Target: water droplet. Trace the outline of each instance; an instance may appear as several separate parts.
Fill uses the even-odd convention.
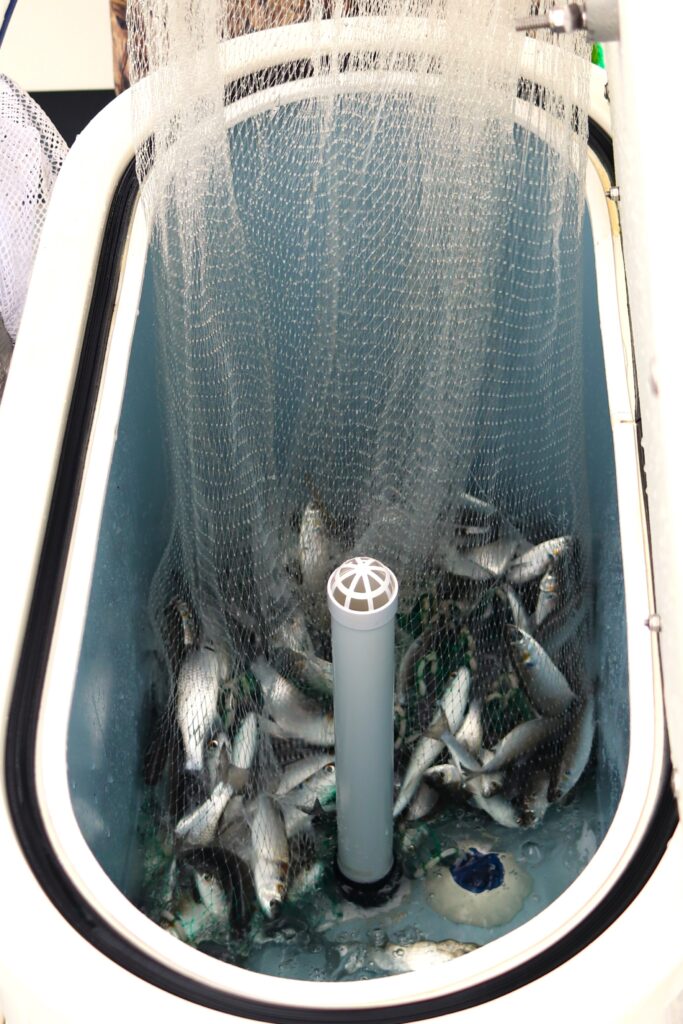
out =
[[[540,847],[536,842],[528,841],[521,846],[521,853],[523,857],[528,864],[535,865],[540,864],[543,859],[543,853]]]
[[[394,956],[398,958],[402,958],[405,954],[405,950],[401,947],[397,947],[394,951]]]

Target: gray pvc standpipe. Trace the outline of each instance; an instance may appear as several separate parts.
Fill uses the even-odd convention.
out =
[[[338,850],[337,858],[339,870],[350,881],[369,885],[385,877],[393,866],[393,795],[395,626],[398,586],[392,572],[381,566],[393,582],[393,592],[387,604],[377,610],[355,611],[341,607],[331,595],[334,579],[343,567],[328,582],[328,604],[332,618],[332,654],[334,678],[335,756],[336,767]]]

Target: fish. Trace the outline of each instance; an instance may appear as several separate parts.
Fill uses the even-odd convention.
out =
[[[504,771],[487,774],[481,775],[481,795],[485,798],[489,798],[497,794],[502,789],[504,780]],[[482,750],[480,759],[483,767],[485,767],[494,755],[492,751],[486,750]]]
[[[182,740],[185,757],[185,770],[199,772],[202,768],[207,734],[216,724],[218,717],[218,698],[221,686],[228,678],[230,667],[227,652],[204,646],[189,651],[181,664],[176,684],[175,699],[175,713]]]
[[[428,785],[423,780],[408,806],[406,813],[406,820],[411,821],[419,820],[431,813],[438,802],[439,798],[437,793]]]
[[[538,596],[533,616],[534,630],[556,611],[559,605],[560,593],[559,582],[557,574],[552,567],[545,572],[540,582]]]
[[[565,555],[571,545],[572,539],[568,535],[544,541],[512,560],[507,570],[507,581],[513,584],[520,585],[533,581],[543,575],[553,564],[558,559]]]
[[[578,594],[570,603],[564,604],[550,617],[542,622],[535,632],[536,638],[549,656],[556,656],[563,647],[575,637],[588,616],[588,603],[582,595]]]
[[[319,753],[301,758],[287,766],[283,771],[274,794],[278,796],[284,796],[329,764],[332,760],[328,752]]]
[[[504,537],[467,551],[470,560],[489,572],[493,576],[498,577],[503,575],[513,559],[525,542],[518,538]]]
[[[301,609],[296,608],[280,626],[275,632],[272,638],[271,644],[273,648],[285,648],[301,654],[312,655],[314,651],[313,643],[307,627],[305,616]]]
[[[257,900],[265,916],[271,919],[277,915],[286,896],[289,867],[289,847],[282,817],[273,799],[265,794],[261,794],[254,801],[253,814],[250,824],[251,831],[252,869]]]
[[[286,802],[298,807],[304,811],[311,812],[318,803],[322,808],[334,801],[336,794],[336,770],[333,762],[329,762],[298,786],[291,789],[286,795],[281,798],[282,803]]]
[[[231,764],[240,769],[248,769],[252,767],[258,744],[258,717],[255,712],[249,712],[242,721],[233,739]]]
[[[556,772],[556,779],[550,783],[549,798],[553,803],[566,797],[580,779],[588,763],[592,748],[595,729],[595,702],[593,688],[591,685],[582,699],[582,704],[570,732]]]
[[[516,590],[508,583],[501,583],[498,588],[498,594],[507,604],[510,612],[513,624],[520,629],[527,633],[532,634],[534,631],[531,620]]]
[[[321,861],[314,861],[313,863],[300,869],[294,877],[288,887],[287,898],[288,902],[293,902],[309,894],[318,888],[324,875],[325,867]]]
[[[470,803],[486,813],[498,824],[507,828],[519,828],[522,823],[522,814],[511,802],[501,795],[497,794],[486,798],[481,791],[482,779],[475,779],[469,786],[471,793]]]
[[[418,663],[429,651],[435,639],[435,631],[428,626],[423,633],[409,645],[400,662],[397,675],[395,697],[398,704],[402,704],[413,684]]]
[[[521,816],[524,827],[536,827],[541,823],[550,804],[549,795],[550,773],[544,769],[533,774],[527,783],[521,802]]]
[[[461,788],[463,781],[463,776],[459,767],[452,763],[434,765],[426,769],[423,775],[423,781],[431,785],[446,788]]]
[[[333,667],[331,663],[311,653],[301,653],[285,648],[273,649],[271,659],[274,666],[288,679],[299,680],[322,697],[333,698]]]
[[[221,730],[208,740],[204,763],[204,767],[207,789],[208,793],[212,793],[219,781],[227,781],[231,754],[231,746],[228,736]]]
[[[463,773],[477,773],[481,768],[481,764],[477,757],[471,753],[467,747],[446,731],[441,735],[441,740],[446,747],[452,764],[456,766],[462,777]]]
[[[193,883],[201,904],[215,918],[222,922],[227,923],[230,915],[230,902],[224,885],[216,866],[207,861],[199,863],[192,867]]]
[[[494,749],[492,758],[477,770],[468,772],[470,776],[485,774],[494,774],[508,767],[518,761],[529,757],[536,749],[555,735],[566,726],[564,715],[552,717],[530,719],[516,726],[504,736]]]
[[[516,627],[509,624],[506,628],[506,637],[513,661],[518,671],[525,690],[534,707],[540,714],[551,716],[559,715],[566,711],[576,697],[565,677],[534,638]]]
[[[464,666],[454,672],[446,684],[443,695],[439,702],[440,706],[424,735],[437,739],[446,730],[453,734],[457,732],[463,723],[468,704],[471,685],[471,674],[468,668]]]
[[[180,598],[176,598],[171,603],[177,614],[180,621],[183,646],[188,649],[197,646],[199,639],[199,630],[197,621],[187,602]]]
[[[264,719],[262,724],[268,734],[287,738],[297,738],[316,746],[327,747],[334,747],[334,720],[331,713],[323,713],[314,705],[308,703],[295,686],[277,672],[262,658],[258,658],[251,666],[252,671],[259,682],[263,692],[265,709],[275,725],[275,729]]]
[[[380,947],[370,946],[368,950],[369,959],[377,969],[389,973],[405,973],[430,967],[442,965],[479,948],[478,944],[461,942],[449,939],[437,942],[425,940],[409,944],[402,944],[387,943]]]
[[[408,805],[417,789],[424,771],[434,763],[443,751],[444,745],[442,741],[427,737],[422,737],[417,742],[410,760],[393,809],[393,816],[397,818]]]
[[[442,541],[437,551],[437,559],[441,568],[449,574],[475,581],[490,581],[496,578],[487,567],[480,565],[470,557],[472,550],[468,549],[467,555],[455,545],[447,541]]]
[[[290,839],[302,833],[306,833],[312,831],[313,823],[311,814],[294,803],[289,802],[285,799],[278,800],[278,805],[282,816],[287,838]]]
[[[457,497],[455,503],[458,508],[478,513],[480,515],[485,517],[489,516],[498,517],[498,512],[494,505],[482,499],[480,499],[466,492],[461,492]]]
[[[259,730],[258,725],[258,715],[254,712],[249,712],[242,721],[233,739],[231,762],[228,778],[236,793],[244,790],[248,783],[250,770],[253,764],[258,747]]]
[[[467,712],[459,728],[454,734],[455,740],[466,748],[472,755],[477,756],[482,747],[484,735],[484,727],[482,703],[479,697],[474,697],[469,703]]]
[[[200,942],[211,934],[216,925],[216,919],[210,908],[205,908],[195,894],[184,893],[175,903],[174,912],[163,911],[158,922],[161,928],[181,941],[194,945]]]
[[[209,846],[216,836],[222,816],[234,791],[229,783],[222,781],[217,784],[208,799],[199,805],[179,820],[175,827],[175,839],[187,847],[198,846]]]
[[[311,593],[315,593],[326,586],[331,560],[331,546],[321,509],[315,502],[311,502],[306,505],[302,514],[299,535],[299,558],[302,581],[305,588]]]

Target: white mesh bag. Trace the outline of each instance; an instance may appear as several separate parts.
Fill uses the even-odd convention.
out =
[[[12,341],[16,339],[34,259],[53,185],[68,150],[65,142],[41,109],[25,92],[4,75],[0,75],[0,180],[3,186],[0,192],[0,317]]]

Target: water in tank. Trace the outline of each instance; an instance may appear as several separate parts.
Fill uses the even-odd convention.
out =
[[[195,82],[172,45],[173,33],[155,35],[142,2],[134,5],[133,29],[145,35],[144,69],[169,66],[142,98],[160,105],[154,137],[138,153],[147,213],[154,227],[103,515],[70,722],[68,766],[73,805],[84,836],[111,879],[164,930],[209,955],[261,973],[311,980],[356,980],[407,971],[465,955],[531,919],[563,892],[592,857],[613,818],[629,755],[623,587],[614,466],[599,330],[590,227],[583,213],[587,72],[578,42],[550,48],[558,79],[554,89],[523,78],[511,4],[462,2],[416,12],[428,18],[430,47],[322,52],[225,89],[217,42],[224,32],[206,17],[190,27],[169,2],[164,23],[208,56]],[[398,579],[391,779],[393,869],[373,887],[352,886],[338,872],[333,652],[326,588],[330,572],[352,555],[380,559]],[[620,729],[602,730],[606,712]]]

